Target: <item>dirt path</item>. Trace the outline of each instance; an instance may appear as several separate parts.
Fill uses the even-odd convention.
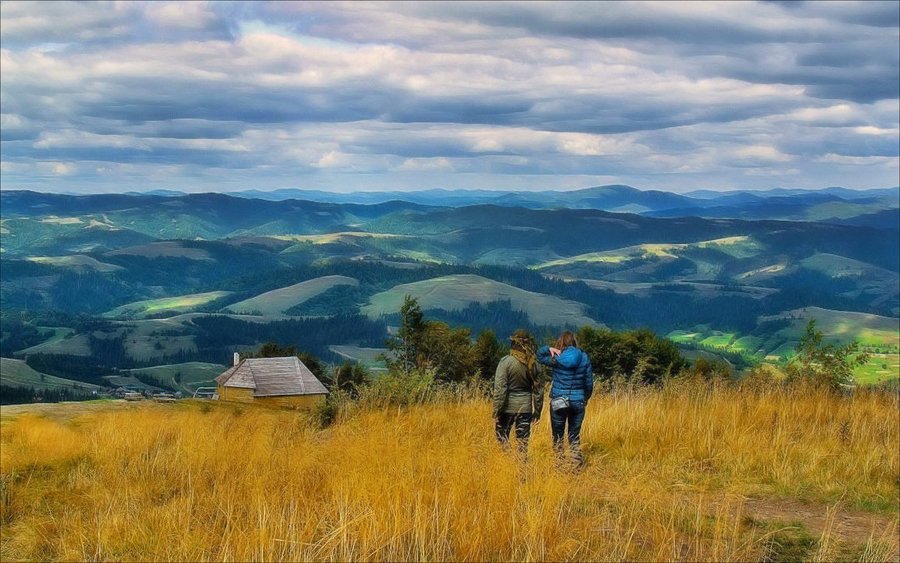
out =
[[[843,541],[855,544],[864,544],[874,537],[876,540],[889,534],[897,535],[898,529],[897,519],[873,513],[843,508],[839,506],[811,505],[788,499],[745,499],[744,504],[744,513],[756,520],[789,522],[800,522],[813,537],[820,537],[827,532]]]
[[[740,518],[749,518],[762,525],[774,525],[776,529],[795,537],[806,537],[820,544],[830,544],[834,550],[833,555],[857,553],[871,542],[896,546],[896,539],[900,530],[900,518],[848,508],[838,503],[833,505],[804,503],[793,499],[737,497],[730,496],[714,498],[702,501],[705,512],[711,516],[721,515],[723,510],[730,512],[740,508]],[[887,561],[900,561],[900,553],[894,547],[892,552],[886,556]],[[696,503],[698,498],[694,497],[685,501]],[[802,557],[812,553],[801,553]]]

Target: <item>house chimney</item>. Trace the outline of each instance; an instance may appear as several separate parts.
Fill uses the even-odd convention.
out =
[[[240,363],[240,357],[239,353],[235,352],[233,356],[233,365],[236,366]]]

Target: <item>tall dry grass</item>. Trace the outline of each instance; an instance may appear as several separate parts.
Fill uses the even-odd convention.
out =
[[[488,403],[477,398],[406,407],[360,405],[343,409],[340,422],[321,431],[312,415],[250,407],[186,402],[96,413],[63,422],[23,415],[2,425],[0,523],[2,560],[636,560],[754,560],[784,553],[783,522],[762,522],[745,511],[744,496],[804,499],[825,507],[846,506],[870,510],[896,522],[900,476],[900,436],[897,395],[863,393],[847,398],[820,391],[792,393],[780,388],[742,394],[730,388],[669,387],[662,391],[648,389],[602,395],[591,402],[582,434],[589,466],[580,474],[558,469],[551,454],[546,415],[535,432],[526,466],[498,448],[493,438]],[[827,529],[803,555],[808,558],[847,555],[869,561],[897,557],[896,527],[878,530],[859,547],[843,545]]]

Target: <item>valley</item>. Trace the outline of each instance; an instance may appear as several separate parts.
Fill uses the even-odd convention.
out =
[[[779,364],[790,360],[806,322],[813,318],[831,343],[859,342],[873,357],[857,371],[860,384],[897,379],[900,237],[873,209],[890,210],[897,189],[842,200],[841,192],[673,196],[677,201],[639,190],[604,187],[569,194],[569,198],[521,193],[500,203],[477,194],[413,193],[408,201],[392,199],[364,204],[334,201],[268,200],[219,194],[74,196],[3,190],[0,286],[4,387],[30,385],[41,375],[55,385],[112,386],[147,385],[186,392],[207,384],[229,362],[232,351],[248,351],[267,341],[294,344],[332,364],[350,359],[375,368],[404,296],[416,297],[428,317],[471,329],[472,338],[487,328],[502,336],[521,326],[545,338],[565,327],[590,326],[624,330],[646,327],[673,340],[687,352],[718,355],[740,370],[764,361]],[[695,215],[664,216],[689,207]],[[740,211],[727,214],[719,198]],[[824,204],[833,214],[822,220]],[[804,206],[805,212],[783,213]]]

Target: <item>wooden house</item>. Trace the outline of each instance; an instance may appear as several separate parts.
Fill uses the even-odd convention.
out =
[[[278,406],[290,406],[304,408],[312,407],[324,399],[329,391],[296,356],[283,357],[242,359],[235,353],[234,366],[216,378],[219,400],[257,403]]]

